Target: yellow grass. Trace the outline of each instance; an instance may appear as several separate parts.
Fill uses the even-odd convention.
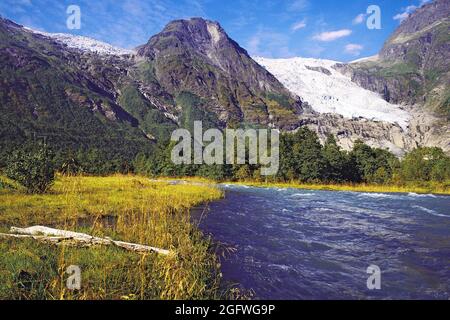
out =
[[[158,181],[153,182],[145,177],[118,175],[107,177],[58,177],[50,193],[41,195],[30,195],[22,192],[8,191],[0,191],[0,223],[14,223],[22,225],[28,225],[32,223],[58,223],[74,219],[111,216],[118,216],[134,211],[147,211],[157,213],[169,213],[174,211],[187,209],[206,201],[211,201],[222,196],[221,190],[205,185],[171,185]]]
[[[117,175],[108,177],[58,177],[49,195],[28,195],[19,190],[0,190],[0,231],[6,232],[10,226],[44,225],[84,232],[91,234],[168,249],[174,253],[169,256],[158,256],[154,254],[140,255],[112,247],[80,248],[51,247],[31,241],[13,240],[0,240],[0,298],[45,299],[194,299],[217,298],[220,274],[218,270],[219,264],[211,250],[209,240],[205,238],[191,220],[190,209],[194,206],[223,197],[222,191],[209,185],[170,185],[164,182],[153,182],[144,177]],[[65,287],[65,268],[72,264],[81,265],[83,280],[83,290],[72,292]],[[32,280],[30,286],[20,286],[22,271]]]

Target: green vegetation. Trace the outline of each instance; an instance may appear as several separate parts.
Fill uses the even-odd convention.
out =
[[[444,182],[450,179],[450,161],[449,157],[445,155],[441,149],[437,148],[418,148],[409,153],[404,159],[397,173],[399,181],[411,182],[415,182],[417,183],[427,181],[440,182]]]
[[[153,136],[158,142],[167,142],[171,134],[177,127],[175,123],[169,120],[162,112],[151,105],[142,95],[135,86],[130,84],[122,88],[118,102],[123,108],[139,121],[139,126],[144,132]]]
[[[19,189],[22,187],[18,183],[8,178],[1,175],[0,176],[0,191],[3,190],[14,190]]]
[[[193,133],[194,123],[197,119],[201,119],[204,131],[210,128],[214,128],[219,126],[219,121],[217,117],[214,113],[208,112],[206,106],[208,103],[193,93],[184,91],[179,94],[176,98],[176,104],[182,108],[182,114],[180,118],[180,127],[187,129]]]
[[[417,75],[418,73],[417,66],[415,63],[411,62],[406,63],[402,62],[395,62],[397,63],[388,64],[379,69],[376,75],[383,77],[396,77],[400,76]]]
[[[53,146],[52,166],[58,171],[66,175],[81,174],[106,175],[111,173],[134,174],[161,177],[202,177],[219,181],[259,181],[283,183],[288,182],[318,184],[348,184],[393,185],[403,187],[422,187],[427,189],[446,190],[450,179],[450,159],[440,148],[418,148],[405,155],[402,161],[387,150],[370,147],[360,141],[356,142],[350,153],[341,149],[333,136],[329,136],[323,146],[315,133],[306,128],[301,128],[295,133],[285,133],[280,136],[280,167],[277,176],[264,177],[260,175],[260,167],[256,165],[174,165],[171,159],[171,151],[176,142],[162,142],[155,147],[151,153],[139,152],[124,161],[120,157],[111,160],[99,149],[89,149],[85,151],[60,150]],[[17,151],[12,155],[17,159],[11,162],[18,164],[15,168],[24,174],[35,175],[40,172],[24,169],[38,160],[28,153],[32,147],[24,146],[24,151]],[[10,177],[25,186],[30,177],[24,180],[11,173]],[[194,122],[186,119],[186,124],[189,129]]]
[[[0,232],[7,232],[11,226],[43,225],[95,235],[168,249],[172,252],[169,256],[132,253],[112,246],[81,248],[61,245],[56,247],[31,240],[15,239],[0,239],[0,299],[214,299],[222,297],[219,290],[220,275],[218,262],[210,240],[203,236],[191,219],[190,207],[220,198],[223,194],[217,189],[206,185],[170,185],[164,182],[151,182],[145,177],[116,175],[109,177],[68,177],[58,176],[50,193],[43,195],[31,195],[18,190],[0,190]],[[71,265],[79,265],[82,271],[82,288],[78,291],[71,291],[66,288],[66,268]],[[8,180],[2,177],[1,181]]]
[[[264,177],[260,176],[260,167],[256,165],[174,165],[171,160],[170,155],[173,144],[159,147],[157,152],[150,156],[140,154],[133,163],[136,173],[157,176],[198,176],[221,181],[243,181],[273,183],[291,183],[291,184],[328,186],[336,184],[348,189],[357,189],[360,184],[362,190],[367,190],[368,185],[377,190],[382,189],[394,191],[403,190],[426,192],[450,193],[450,159],[440,148],[418,148],[405,155],[404,159],[400,160],[387,150],[372,148],[360,141],[356,142],[353,149],[349,152],[340,149],[332,135],[327,140],[323,146],[315,133],[306,128],[302,128],[293,134],[287,133],[280,136],[280,167],[277,176]]]
[[[28,193],[44,193],[50,188],[53,183],[55,175],[55,171],[49,150],[46,146],[42,146],[37,149],[28,151],[18,150],[12,153],[8,160],[8,164],[6,169],[6,173],[8,177],[16,181],[26,188]]]
[[[101,162],[109,162],[103,173],[110,173],[120,171],[120,165],[128,159],[132,159],[139,151],[150,152],[154,145],[142,132],[134,118],[116,105],[114,99],[104,88],[111,90],[111,80],[116,77],[117,68],[97,58],[64,54],[56,44],[33,36],[29,33],[9,30],[1,22],[0,29],[0,78],[3,82],[0,94],[0,167],[5,167],[7,156],[15,150],[26,145],[33,145],[44,138],[60,157],[61,151],[88,154],[93,150],[102,156]],[[89,66],[92,73],[82,70],[83,66]]]

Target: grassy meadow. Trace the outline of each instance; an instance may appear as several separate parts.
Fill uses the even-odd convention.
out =
[[[18,185],[4,177],[0,177],[0,232],[7,233],[11,226],[24,227],[39,225],[87,233],[91,235],[147,245],[172,250],[168,256],[152,253],[142,254],[127,251],[113,246],[102,246],[83,248],[64,246],[54,246],[27,239],[0,239],[0,299],[213,299],[222,297],[219,291],[220,265],[209,239],[205,238],[191,219],[190,208],[223,197],[221,191],[207,184],[190,185],[186,184],[172,185],[163,181],[152,182],[147,177],[116,175],[108,177],[88,177],[82,176],[68,177],[58,176],[49,194],[35,195],[27,194]],[[77,265],[81,267],[82,288],[78,291],[71,291],[66,288],[66,268],[71,265]]]

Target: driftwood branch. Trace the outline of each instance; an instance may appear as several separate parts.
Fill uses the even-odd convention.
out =
[[[130,251],[139,252],[153,252],[161,254],[168,255],[171,251],[163,249],[132,243],[117,241],[107,238],[94,237],[87,234],[63,230],[50,228],[42,226],[35,226],[27,228],[21,228],[11,227],[10,231],[11,234],[0,233],[0,238],[17,238],[19,239],[28,238],[43,242],[59,245],[63,243],[65,244],[86,246],[99,245],[113,245]]]

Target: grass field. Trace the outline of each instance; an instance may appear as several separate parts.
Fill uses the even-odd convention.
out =
[[[26,195],[20,187],[4,177],[0,178],[0,232],[7,232],[11,226],[26,227],[34,225],[42,225],[87,233],[93,235],[169,249],[173,252],[168,256],[153,254],[139,254],[111,246],[83,248],[44,245],[33,240],[0,239],[0,299],[206,299],[223,297],[219,291],[220,273],[220,264],[213,250],[210,240],[205,238],[191,220],[189,208],[223,197],[222,191],[208,185],[173,185],[163,182],[153,182],[144,177],[116,175],[109,177],[58,177],[50,193],[42,195]],[[82,288],[78,291],[71,291],[66,288],[66,268],[71,265],[78,265],[82,270]]]

